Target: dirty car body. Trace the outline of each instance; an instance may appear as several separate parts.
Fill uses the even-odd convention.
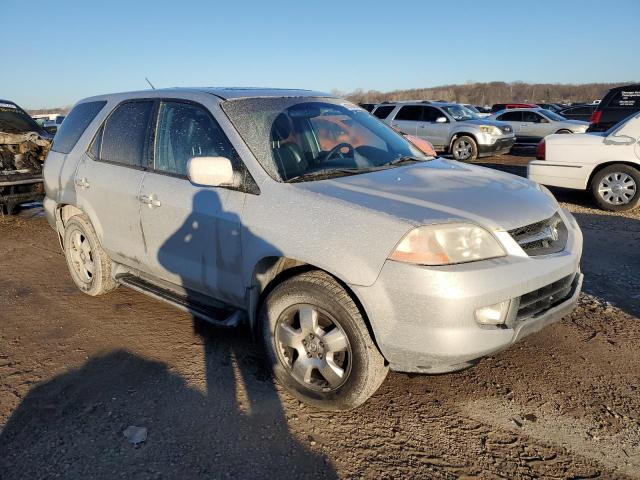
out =
[[[109,258],[112,279],[205,317],[211,312],[227,312],[217,320],[211,314],[208,319],[228,326],[245,318],[255,331],[262,331],[276,376],[294,395],[317,406],[340,409],[355,407],[374,392],[387,369],[436,374],[464,368],[480,357],[502,349],[572,311],[583,282],[579,267],[583,237],[572,215],[561,209],[549,191],[530,181],[501,172],[425,155],[386,125],[352,103],[320,93],[298,90],[209,89],[170,89],[101,96],[84,100],[77,105],[102,104],[72,145],[62,152],[54,145],[45,166],[46,216],[64,244],[75,217],[82,216],[95,232],[95,243]],[[178,104],[214,119],[221,138],[213,149],[192,143],[184,155],[195,156],[175,172],[175,135],[165,145],[163,125],[171,119],[162,113]],[[138,102],[151,102],[140,135],[142,158],[133,162],[108,156],[114,123],[123,108],[142,108]],[[377,381],[368,383],[360,377],[370,375],[378,354]],[[234,174],[220,184],[217,179],[228,167]],[[315,284],[310,290],[297,290],[298,282]],[[367,388],[360,397],[349,388]],[[329,291],[335,300],[322,303]],[[173,148],[169,163],[164,150]],[[348,311],[354,321],[341,317]]]
[[[6,100],[0,100],[0,209],[4,208],[10,213],[18,203],[43,199],[44,191],[42,183],[42,167],[51,143],[51,135],[42,129],[27,113],[14,103]]]

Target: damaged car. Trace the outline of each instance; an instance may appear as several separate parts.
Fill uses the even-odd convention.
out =
[[[50,147],[52,136],[40,126],[22,109],[15,103],[5,100],[0,100],[0,213],[12,214],[17,205],[25,202],[42,200],[44,193],[42,174],[43,164]]]
[[[501,350],[569,314],[577,302],[584,275],[579,271],[583,237],[573,215],[560,207],[550,191],[529,180],[501,172],[425,154],[392,129],[357,105],[335,96],[304,90],[230,88],[176,88],[89,97],[76,105],[65,120],[44,165],[46,218],[59,237],[73,283],[91,297],[105,294],[122,285],[192,313],[193,317],[227,328],[244,322],[263,343],[266,361],[281,384],[298,399],[321,409],[346,410],[362,404],[379,388],[389,370],[433,374],[451,372],[472,366],[480,358]]]

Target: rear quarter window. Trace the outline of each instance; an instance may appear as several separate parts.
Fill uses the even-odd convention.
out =
[[[396,106],[390,105],[386,106],[380,106],[376,109],[374,110],[373,115],[380,119],[386,119]]]
[[[606,108],[638,109],[640,109],[640,89],[634,88],[629,89],[623,89],[614,93],[609,102]]]
[[[91,122],[107,103],[106,101],[97,101],[93,102],[88,102],[76,105],[66,117],[60,126],[54,138],[52,150],[60,153],[67,154],[72,150],[80,137]]]

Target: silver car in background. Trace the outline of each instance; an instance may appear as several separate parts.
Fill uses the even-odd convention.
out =
[[[80,290],[95,297],[123,285],[173,305],[215,325],[230,327],[244,321],[263,343],[268,364],[281,384],[298,399],[322,409],[344,410],[359,406],[378,389],[389,369],[406,372],[441,373],[465,368],[481,357],[505,348],[572,311],[580,293],[582,236],[575,220],[546,189],[528,180],[489,169],[426,155],[364,110],[343,99],[305,90],[183,88],[123,93],[88,98],[78,103],[63,123],[45,163],[46,216],[61,242],[72,280]]]
[[[495,113],[487,118],[506,123],[510,125],[515,133],[517,144],[537,144],[546,136],[552,134],[585,133],[589,126],[588,122],[576,120],[569,120],[554,112],[543,108],[518,108],[514,109],[503,110]]]
[[[389,125],[405,134],[416,136],[430,142],[437,151],[449,153],[458,161],[472,161],[479,157],[508,153],[515,142],[515,137],[511,126],[507,124],[480,117],[474,112],[462,105],[453,103],[426,101],[404,101],[392,103],[385,103],[378,105],[372,113]]]

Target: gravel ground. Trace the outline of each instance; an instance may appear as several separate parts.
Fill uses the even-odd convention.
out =
[[[124,288],[100,298],[88,298],[73,287],[55,236],[35,207],[0,222],[0,479],[39,478],[257,478],[286,476],[296,478],[640,478],[640,256],[637,252],[640,236],[640,211],[614,215],[595,209],[585,194],[554,191],[563,205],[575,213],[586,237],[582,267],[586,277],[580,304],[572,315],[468,370],[439,377],[391,373],[377,394],[364,406],[350,413],[321,413],[298,403],[277,387],[261,365],[260,352],[242,331],[221,330],[193,321],[190,316]],[[520,174],[528,158],[504,156],[481,161]],[[147,428],[147,440],[134,447],[123,434],[129,425]]]

